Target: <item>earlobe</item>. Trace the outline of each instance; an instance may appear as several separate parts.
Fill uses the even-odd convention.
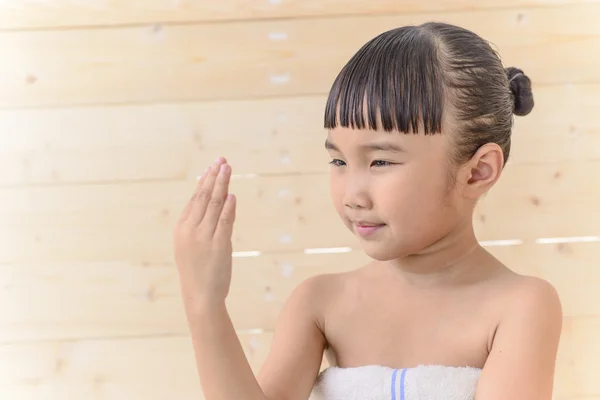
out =
[[[496,144],[491,143],[482,146],[472,158],[468,164],[467,195],[470,197],[477,198],[487,192],[497,181],[502,171],[504,163],[502,149]]]

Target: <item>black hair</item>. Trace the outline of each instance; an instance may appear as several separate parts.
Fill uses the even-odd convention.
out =
[[[505,165],[509,157],[513,115],[527,115],[534,106],[530,79],[519,69],[512,67],[505,69],[498,54],[492,48],[489,43],[473,32],[457,26],[439,22],[429,22],[418,26],[407,26],[389,30],[368,41],[349,61],[340,72],[333,84],[326,103],[324,122],[326,130],[338,126],[362,129],[382,129],[388,132],[394,131],[419,133],[421,126],[425,135],[441,133],[445,113],[450,113],[459,124],[455,137],[456,149],[451,159],[459,164],[471,158],[480,146],[491,142],[496,143],[503,149]]]

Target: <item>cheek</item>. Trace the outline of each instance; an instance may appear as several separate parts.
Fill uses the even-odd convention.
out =
[[[399,225],[409,230],[420,229],[436,223],[446,212],[445,201],[447,185],[441,174],[435,174],[425,168],[415,168],[411,170],[406,169],[405,173],[396,175],[393,180],[383,183],[380,188],[381,207],[390,219],[397,221]]]
[[[333,204],[336,210],[340,213],[343,209],[343,203],[344,183],[341,177],[331,172],[330,179],[330,195],[332,199]]]

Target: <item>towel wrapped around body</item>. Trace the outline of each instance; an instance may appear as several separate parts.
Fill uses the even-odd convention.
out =
[[[481,369],[472,367],[459,367],[435,365],[423,365],[411,368],[398,369],[377,365],[370,365],[358,367],[345,368],[329,366],[320,373],[313,389],[310,400],[473,400]]]

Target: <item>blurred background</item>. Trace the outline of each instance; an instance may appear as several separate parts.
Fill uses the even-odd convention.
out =
[[[536,106],[530,115],[516,120],[511,161],[499,183],[479,205],[474,219],[480,240],[515,271],[546,278],[558,289],[566,316],[557,367],[555,399],[600,400],[600,155],[600,2],[581,0],[218,0],[0,0],[0,400],[109,399],[202,399],[182,306],[171,244],[172,225],[193,190],[196,176],[219,155],[226,156],[233,167],[232,192],[238,196],[238,215],[234,236],[234,272],[228,307],[251,365],[258,370],[269,349],[275,319],[292,288],[313,274],[354,269],[368,261],[334,211],[330,201],[322,119],[326,94],[339,69],[369,38],[394,27],[434,20],[462,25],[491,40],[507,66],[518,66],[532,79]]]

